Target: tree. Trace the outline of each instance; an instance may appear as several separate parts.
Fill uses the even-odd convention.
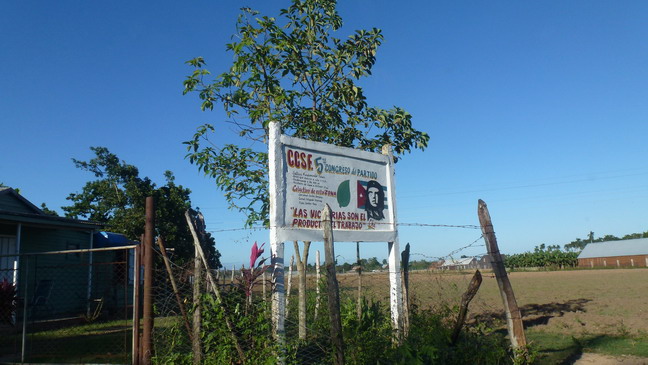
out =
[[[159,187],[148,177],[140,177],[138,168],[128,164],[104,147],[90,147],[96,157],[87,162],[72,159],[76,167],[93,173],[97,180],[86,182],[81,193],[71,193],[67,198],[73,205],[61,207],[68,218],[82,218],[106,224],[108,229],[116,233],[121,233],[133,240],[139,240],[144,231],[145,215],[145,200],[147,196],[153,196],[156,203],[156,229],[159,235],[164,236],[168,247],[173,247],[175,257],[184,260],[193,259],[193,240],[184,216],[186,210],[191,209],[190,190],[174,183],[175,177],[169,170],[164,173],[166,184]],[[213,268],[219,267],[219,253],[215,251],[213,238],[208,234],[203,243],[205,251]]]
[[[334,0],[293,0],[291,6],[280,11],[281,20],[261,15],[250,9],[243,9],[236,26],[236,41],[227,45],[227,50],[234,54],[233,66],[210,82],[206,80],[209,74],[205,60],[199,57],[186,62],[195,69],[184,81],[184,93],[198,92],[204,110],[212,110],[215,104],[221,104],[228,118],[225,122],[236,127],[242,139],[240,145],[230,144],[220,146],[210,143],[209,136],[218,129],[212,124],[202,125],[187,143],[189,160],[207,175],[215,179],[230,205],[246,214],[248,226],[258,222],[268,223],[267,148],[265,144],[270,120],[280,122],[284,134],[342,146],[377,152],[386,144],[392,145],[396,160],[413,148],[425,149],[430,136],[413,128],[410,114],[398,106],[388,110],[369,105],[357,80],[370,75],[383,35],[379,29],[359,30],[344,41],[331,35],[343,25]]]
[[[241,140],[240,144],[215,145],[209,139],[210,134],[218,129],[211,123],[200,126],[192,139],[186,142],[189,160],[203,172],[214,179],[231,207],[245,213],[249,227],[259,221],[269,226],[269,209],[267,149],[268,124],[272,121],[280,123],[283,133],[291,136],[370,151],[379,152],[386,143],[392,146],[395,160],[413,148],[425,149],[429,140],[428,135],[413,128],[410,114],[398,107],[387,110],[369,105],[357,80],[370,75],[383,35],[379,29],[359,30],[344,41],[331,35],[342,27],[342,19],[336,11],[336,0],[293,0],[289,7],[280,11],[281,19],[265,16],[246,8],[239,17],[236,26],[235,42],[226,45],[227,50],[233,53],[234,59],[231,68],[210,81],[206,80],[209,74],[205,60],[199,57],[186,62],[195,69],[184,81],[184,93],[197,92],[202,101],[201,110],[212,110],[215,104],[221,104],[227,116],[226,124],[232,125],[238,130]],[[305,296],[300,293],[299,313],[305,313]],[[305,242],[302,259],[307,260],[309,242]],[[300,275],[305,275],[306,262],[302,261]],[[305,327],[300,315],[300,328]]]

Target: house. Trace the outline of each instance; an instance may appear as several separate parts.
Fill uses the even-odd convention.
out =
[[[465,257],[467,258],[454,259],[450,259],[446,261],[442,264],[440,268],[446,270],[461,270],[472,269],[477,268],[477,259],[474,257]]]
[[[578,267],[648,267],[648,238],[641,238],[638,239],[599,242],[587,244],[578,257]]]
[[[103,226],[99,223],[53,216],[45,213],[18,193],[13,188],[0,187],[0,280],[6,279],[16,285],[18,297],[31,304],[45,306],[61,313],[69,313],[82,309],[78,303],[84,303],[88,295],[91,279],[91,255],[79,252],[43,255],[36,253],[73,250],[93,248],[93,234]]]

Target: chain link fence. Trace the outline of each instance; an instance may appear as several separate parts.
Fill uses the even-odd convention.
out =
[[[4,283],[0,305],[0,363],[82,363],[123,364],[130,363],[132,343],[133,277],[133,261],[134,249],[130,247],[88,250],[73,250],[20,255],[10,258],[15,261],[14,270],[5,270],[0,276],[8,280]]]
[[[223,269],[212,271],[221,302],[203,270],[197,277],[193,262],[184,262],[174,258],[171,251],[168,269],[163,264],[162,252],[156,250],[156,266],[153,292],[154,296],[155,320],[153,335],[153,364],[276,364],[280,360],[287,364],[335,364],[324,272],[319,275],[313,267],[306,272],[305,319],[300,322],[299,273],[287,264],[285,269],[286,311],[283,342],[277,342],[272,331],[272,284],[270,270],[253,278],[251,286],[247,269]],[[391,325],[389,281],[388,269],[376,272],[347,271],[338,275],[346,364],[387,364],[404,356]],[[475,270],[445,271],[429,267],[425,269],[411,271],[409,277],[412,337],[422,333],[435,333],[434,344],[429,343],[424,346],[452,347],[447,342],[457,314],[457,307]],[[473,355],[479,351],[477,345],[490,346],[495,349],[506,349],[502,336],[472,341],[470,349],[456,347],[455,353],[469,352]],[[476,298],[472,305],[476,312],[495,310],[491,301]],[[503,350],[496,355],[484,350],[489,357],[481,363],[510,356]],[[469,326],[477,325],[472,311],[468,320]],[[465,336],[482,336],[474,332]],[[437,354],[437,363],[443,356]]]

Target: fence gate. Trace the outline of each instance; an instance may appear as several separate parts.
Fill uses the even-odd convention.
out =
[[[0,261],[16,263],[10,267],[3,264],[0,278],[15,278],[13,300],[0,300],[0,363],[60,363],[127,364],[131,362],[134,264],[135,245],[111,248],[72,250],[16,255],[0,255]]]

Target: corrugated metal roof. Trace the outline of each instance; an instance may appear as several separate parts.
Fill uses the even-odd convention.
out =
[[[648,254],[648,238],[640,238],[642,239],[637,239],[601,242],[587,244],[578,257],[579,259],[584,258],[610,257],[619,256],[644,255]]]

